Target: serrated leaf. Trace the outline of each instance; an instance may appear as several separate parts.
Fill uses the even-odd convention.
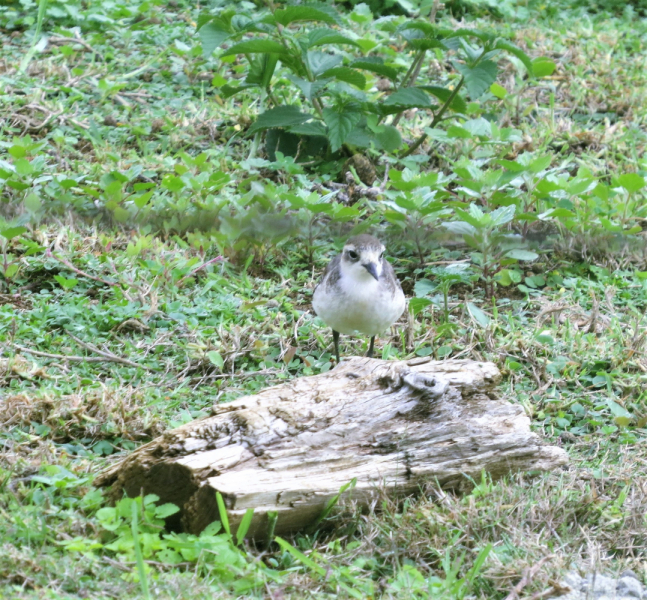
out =
[[[418,86],[422,89],[430,93],[440,100],[444,104],[449,98],[453,92],[449,89],[437,86]],[[456,112],[463,113],[467,112],[467,105],[464,99],[460,94],[456,94],[453,99],[449,107]]]
[[[395,108],[397,112],[413,108],[431,108],[433,105],[430,98],[421,88],[409,87],[398,90],[392,94],[382,102],[382,106],[391,108]]]
[[[423,297],[431,293],[436,291],[438,286],[433,282],[429,280],[425,279],[421,279],[416,282],[414,286],[414,292],[416,297]]]
[[[450,138],[467,139],[472,139],[472,134],[464,128],[457,125],[450,125],[447,130],[447,134]]]
[[[245,79],[245,83],[253,85],[258,85],[264,89],[267,89],[270,83],[278,62],[279,56],[276,54],[271,54],[267,53],[253,58],[250,63],[250,68],[247,76]]]
[[[312,82],[301,78],[289,73],[286,77],[300,88],[306,98],[310,101],[320,93],[328,82],[328,80],[320,80]]]
[[[536,77],[544,77],[552,75],[556,68],[556,64],[550,59],[546,57],[538,57],[532,60],[532,74]]]
[[[312,30],[308,34],[308,42],[307,47],[310,48],[328,44],[342,44],[351,45],[359,48],[360,46],[356,41],[341,34],[335,30],[327,28],[320,28]]]
[[[367,58],[356,60],[351,63],[350,66],[357,69],[361,69],[367,71],[380,75],[394,81],[398,78],[398,72],[396,68],[384,64],[382,60],[376,57],[367,57]]]
[[[454,221],[442,223],[443,225],[448,231],[462,235],[472,235],[476,232],[476,227],[464,221]]]
[[[393,152],[402,147],[402,138],[397,128],[389,125],[378,127],[375,132],[375,136],[382,147],[387,152]]]
[[[250,54],[261,53],[288,54],[288,49],[282,44],[273,40],[257,38],[235,44],[220,55],[223,57],[240,54]]]
[[[343,144],[348,136],[359,121],[361,117],[361,113],[357,112],[347,112],[349,111],[340,112],[332,108],[323,108],[323,117],[328,129],[328,136],[330,143],[332,152],[337,151]]]
[[[260,114],[255,122],[249,129],[249,133],[254,133],[258,131],[272,128],[287,127],[301,124],[312,119],[312,115],[300,111],[299,107],[292,105],[287,105],[283,106],[278,106]]]
[[[329,54],[319,51],[309,50],[307,53],[307,60],[311,71],[314,76],[317,77],[322,73],[339,65],[343,60],[343,56],[336,54]]]
[[[28,231],[26,227],[19,226],[17,227],[13,227],[5,229],[0,231],[0,234],[8,240],[10,240]]]
[[[515,205],[511,204],[511,205],[499,208],[495,210],[490,213],[491,218],[494,225],[499,226],[503,225],[511,221],[514,217],[516,209]]]
[[[211,55],[215,49],[221,45],[224,41],[230,37],[230,32],[225,29],[224,25],[213,21],[205,24],[197,31],[202,45],[202,51],[205,58]]]
[[[281,25],[286,26],[294,22],[303,21],[316,21],[335,24],[336,20],[332,15],[319,9],[309,6],[295,5],[274,11],[274,19]]]
[[[457,62],[454,63],[456,68],[464,78],[464,83],[470,95],[474,99],[479,98],[495,82],[498,70],[496,65],[493,61],[485,60],[473,67]]]
[[[348,67],[337,67],[325,71],[320,75],[325,78],[333,78],[350,84],[362,90],[366,87],[366,78],[358,71]]]
[[[419,313],[426,307],[433,303],[432,301],[426,298],[414,297],[409,300],[409,310],[415,317]]]

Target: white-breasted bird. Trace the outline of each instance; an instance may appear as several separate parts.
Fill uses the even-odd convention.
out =
[[[342,253],[333,258],[329,264],[314,292],[312,305],[317,315],[332,328],[337,362],[340,363],[339,348],[339,335],[359,333],[371,336],[369,349],[367,354],[370,358],[373,354],[375,336],[384,331],[399,318],[405,309],[406,301],[400,284],[391,265],[384,257],[385,247],[378,239],[370,235],[364,234],[349,238],[344,247]]]

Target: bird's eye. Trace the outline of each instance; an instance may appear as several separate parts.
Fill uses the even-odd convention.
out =
[[[379,257],[379,260],[382,260],[384,257],[384,252],[382,252]]]
[[[352,250],[349,250],[348,253],[349,258],[353,260],[357,260],[359,257],[358,253]]]

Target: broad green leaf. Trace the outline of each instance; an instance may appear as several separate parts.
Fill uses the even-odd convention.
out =
[[[213,21],[205,24],[197,31],[202,45],[202,51],[205,58],[211,55],[215,49],[221,45],[231,34],[225,28],[223,24]]]
[[[211,363],[221,369],[224,367],[224,361],[222,357],[218,352],[214,351],[210,351],[205,354]]]
[[[357,112],[345,111],[341,112],[332,108],[323,108],[323,117],[328,129],[328,136],[332,151],[335,152],[341,147],[350,133],[361,118],[361,113]]]
[[[472,139],[472,134],[464,128],[457,125],[450,125],[447,130],[447,134],[450,138],[467,139]]]
[[[495,48],[504,50],[512,54],[516,57],[523,63],[529,74],[533,74],[533,66],[530,58],[525,52],[515,45],[507,41],[503,40],[497,40]]]
[[[454,221],[450,222],[446,222],[442,224],[448,231],[462,235],[473,235],[478,227],[464,221]]]
[[[398,72],[396,68],[384,64],[383,60],[377,57],[367,57],[365,58],[353,61],[350,66],[357,69],[361,69],[367,71],[380,75],[394,81],[398,78]]]
[[[474,304],[472,302],[468,302],[467,305],[468,311],[470,314],[481,327],[485,328],[490,325],[490,320],[489,316],[478,307]]]
[[[414,297],[409,300],[409,311],[415,316],[421,312],[424,308],[433,303],[429,298]]]
[[[500,99],[504,99],[507,95],[507,90],[499,84],[495,82],[490,87],[490,91],[496,98]]]
[[[606,402],[614,418],[619,418],[623,419],[623,423],[627,419],[630,423],[634,416],[626,410],[626,409],[616,402],[610,398],[606,398]]]
[[[179,507],[172,503],[166,503],[155,507],[155,516],[161,519],[165,519],[170,516],[180,511]]]
[[[544,77],[549,76],[555,71],[556,65],[552,60],[546,57],[538,57],[532,60],[532,74],[536,77]]]
[[[24,205],[27,210],[33,213],[37,212],[41,209],[42,203],[40,198],[37,193],[31,192],[33,193],[28,194],[24,201]]]
[[[5,229],[0,231],[0,235],[9,240],[10,240],[28,231],[26,227],[19,226],[17,227],[13,227]]]
[[[401,148],[402,144],[402,139],[398,129],[390,125],[387,125],[376,128],[375,135],[383,149],[387,152],[393,152]]]
[[[635,173],[629,173],[618,176],[618,183],[625,189],[630,193],[635,192],[641,189],[645,186],[645,180],[640,176]]]
[[[343,61],[343,57],[338,54],[328,54],[324,52],[312,50],[307,51],[307,60],[311,71],[314,76],[317,77],[322,73],[339,65]]]
[[[289,127],[288,131],[295,134],[305,136],[321,136],[325,137],[327,132],[324,125],[319,121],[311,121],[306,123]]]
[[[247,76],[245,79],[246,84],[254,84],[258,85],[264,89],[267,89],[271,81],[277,65],[279,57],[277,54],[262,54],[262,55],[253,57],[253,58],[250,62],[250,68]]]
[[[422,89],[430,93],[440,100],[444,104],[449,98],[453,92],[449,89],[437,86],[418,86]],[[452,100],[450,108],[456,112],[463,113],[467,112],[467,105],[464,99],[460,94],[456,94]]]
[[[522,172],[526,170],[526,166],[523,165],[515,161],[503,159],[500,159],[495,162],[503,167],[509,171],[514,173],[518,173]]]
[[[414,292],[416,297],[423,297],[433,292],[437,291],[438,286],[433,282],[427,279],[420,279],[415,283],[414,288]]]
[[[6,280],[7,279],[11,279],[18,271],[20,267],[21,266],[17,263],[12,263],[14,264],[10,264],[4,269],[3,274]],[[0,268],[2,268],[1,264]]]
[[[310,48],[327,44],[342,44],[351,45],[359,48],[360,46],[356,41],[341,34],[335,30],[327,28],[319,28],[313,30],[308,33],[308,48]]]
[[[322,91],[329,80],[320,80],[312,82],[301,78],[289,73],[286,77],[300,88],[306,98],[310,101]]]
[[[363,90],[366,85],[366,78],[358,71],[348,67],[338,67],[327,70],[320,75],[325,78],[334,78],[340,81],[343,81]]]
[[[223,57],[232,55],[261,53],[288,54],[288,49],[282,44],[273,40],[259,38],[245,41],[235,44],[224,52],[221,56]]]
[[[515,269],[503,269],[496,274],[495,279],[500,285],[507,287],[513,284],[520,283],[522,276],[520,272]]]
[[[454,64],[456,68],[464,78],[464,83],[470,95],[474,99],[479,98],[495,82],[497,74],[497,66],[493,61],[485,60],[470,68],[468,65],[456,62]]]
[[[249,133],[254,133],[258,131],[272,128],[285,127],[301,124],[312,119],[312,115],[300,111],[299,107],[292,105],[287,105],[283,106],[278,106],[260,114],[255,122],[249,129]]]
[[[332,24],[336,24],[336,20],[331,14],[320,9],[305,5],[295,5],[274,11],[274,19],[281,25],[286,26],[294,22],[303,21],[308,21],[323,22]]]
[[[618,233],[622,232],[622,227],[614,223],[606,217],[600,217],[600,223],[604,229],[611,232]]]
[[[547,169],[550,165],[552,161],[553,157],[550,155],[545,155],[537,158],[530,163],[527,167],[531,173],[536,174]]]
[[[397,108],[397,111],[413,108],[430,108],[433,106],[430,98],[423,90],[413,87],[409,87],[398,90],[392,94],[382,102],[382,106]]]
[[[520,249],[513,249],[506,252],[505,255],[506,256],[517,260],[530,261],[534,260],[538,258],[538,254],[534,252],[526,250]]]
[[[498,208],[490,213],[491,218],[494,225],[499,226],[503,225],[509,222],[513,219],[516,210],[516,206],[512,203],[511,205]]]

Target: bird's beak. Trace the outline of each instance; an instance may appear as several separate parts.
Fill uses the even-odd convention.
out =
[[[371,262],[367,264],[362,264],[363,267],[377,280],[379,280],[376,263]]]

